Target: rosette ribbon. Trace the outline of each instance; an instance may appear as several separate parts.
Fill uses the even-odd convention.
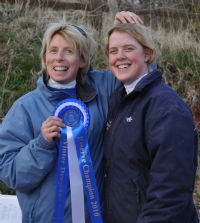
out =
[[[102,219],[98,189],[96,183],[95,175],[91,159],[87,136],[87,130],[90,120],[88,109],[84,103],[76,99],[67,99],[60,102],[56,107],[54,111],[54,115],[62,119],[65,127],[61,129],[61,136],[59,144],[59,149],[57,170],[56,183],[55,215],[55,219],[54,223],[63,223],[64,221],[65,204],[69,187],[70,187],[72,216],[72,223],[85,223],[85,209],[84,194],[86,195],[86,199],[91,221],[93,223],[103,223]]]

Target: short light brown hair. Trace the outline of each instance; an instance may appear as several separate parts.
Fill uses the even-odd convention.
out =
[[[119,32],[127,33],[128,34],[139,42],[142,46],[145,51],[145,49],[149,49],[151,50],[151,54],[149,59],[147,62],[148,66],[149,65],[154,61],[155,61],[157,52],[155,43],[154,42],[152,37],[151,32],[148,28],[143,25],[137,24],[128,23],[126,24],[117,24],[115,25],[108,31],[107,36],[105,42],[105,51],[107,56],[108,56],[109,48],[109,39],[112,33],[116,31]]]
[[[84,77],[87,73],[89,69],[91,60],[91,53],[95,42],[88,32],[85,31],[82,27],[75,25],[68,24],[61,22],[57,22],[59,23],[53,23],[49,24],[44,34],[42,44],[41,53],[40,53],[42,68],[41,72],[43,72],[45,76],[45,78],[46,82],[49,78],[49,76],[46,70],[45,60],[46,52],[51,40],[54,36],[54,35],[58,34],[65,38],[67,41],[71,41],[72,45],[73,44],[74,48],[78,50],[80,55],[86,65],[82,68],[80,68],[77,77],[77,81],[83,82],[84,81]]]

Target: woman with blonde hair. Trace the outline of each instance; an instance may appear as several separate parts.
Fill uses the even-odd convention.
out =
[[[108,56],[109,66],[115,77],[123,83],[111,96],[109,103],[109,111],[105,139],[105,166],[106,172],[104,201],[105,199],[105,223],[195,223],[199,222],[196,209],[193,200],[193,194],[195,177],[197,166],[197,157],[198,139],[192,113],[187,104],[177,95],[175,91],[165,84],[162,79],[162,73],[157,70],[151,71],[151,63],[155,60],[156,54],[156,48],[149,29],[143,25],[135,24],[117,24],[108,31],[106,45],[106,52]]]

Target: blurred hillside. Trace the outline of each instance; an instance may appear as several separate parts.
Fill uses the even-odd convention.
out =
[[[47,23],[60,20],[81,25],[87,28],[95,38],[97,42],[97,47],[92,59],[94,68],[102,69],[107,67],[107,59],[104,54],[104,36],[107,30],[113,23],[113,17],[116,11],[121,10],[127,10],[134,11],[142,17],[146,25],[151,28],[160,51],[158,59],[158,65],[164,72],[164,77],[167,83],[171,85],[185,100],[192,108],[198,129],[200,130],[200,27],[200,0],[195,0],[191,1],[185,0],[180,1],[176,0],[157,0],[153,1],[141,0],[112,0],[106,1],[82,0],[56,1],[46,0],[42,1],[36,0],[29,1],[1,0],[0,5],[0,119],[1,121],[14,101],[19,97],[35,87],[35,84],[40,67],[40,60],[39,56],[40,52],[42,34]],[[196,181],[195,200],[200,210],[200,179],[198,174]],[[14,193],[14,191],[8,189],[0,181],[0,193]]]

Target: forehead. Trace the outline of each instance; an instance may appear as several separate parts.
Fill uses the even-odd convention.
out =
[[[134,37],[134,36],[124,31],[125,32],[121,31],[116,31],[118,30],[114,31],[113,31],[109,38],[109,47],[111,47],[123,45],[141,45]]]
[[[68,35],[64,34],[57,33],[53,35],[50,39],[48,44],[46,45],[49,46],[55,46],[62,45],[69,46],[75,48],[76,48],[76,44],[75,43]]]

